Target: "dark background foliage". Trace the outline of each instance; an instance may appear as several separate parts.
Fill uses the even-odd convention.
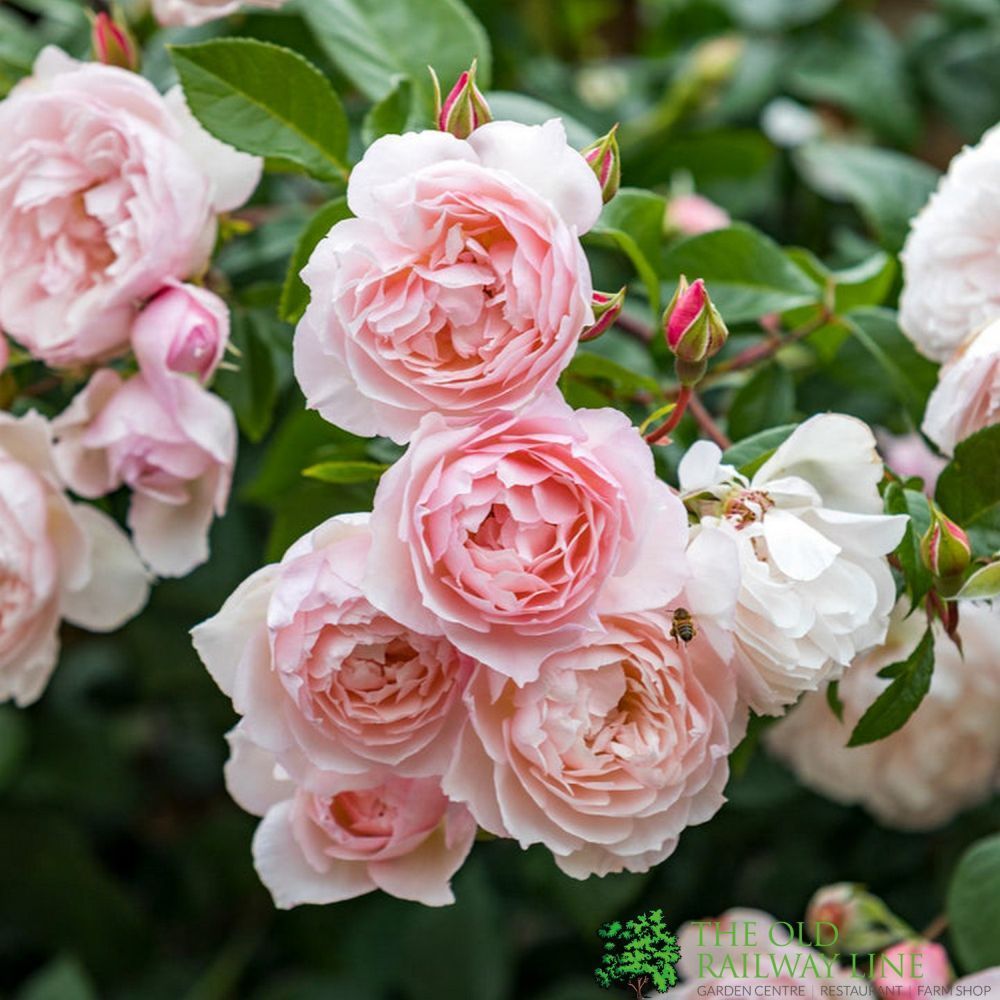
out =
[[[221,778],[232,711],[194,655],[186,636],[246,575],[332,513],[369,507],[372,483],[331,484],[303,479],[300,470],[321,460],[391,462],[398,450],[338,432],[306,412],[289,374],[290,327],[275,318],[278,293],[299,231],[329,194],[302,177],[270,176],[246,216],[257,228],[223,247],[214,281],[233,289],[244,369],[218,386],[236,409],[245,435],[231,510],[213,531],[213,560],[186,580],[161,584],[141,618],[112,638],[67,631],[62,662],[44,698],[28,710],[0,707],[0,994],[22,1000],[83,1000],[383,998],[387,1000],[585,1000],[603,995],[589,976],[600,955],[599,924],[658,905],[672,926],[738,905],[762,907],[782,919],[799,920],[812,890],[830,880],[865,881],[918,929],[943,911],[947,884],[963,849],[1000,825],[998,805],[987,806],[930,835],[903,835],[885,831],[860,810],[842,808],[810,794],[751,744],[736,757],[728,807],[710,824],[687,831],[676,854],[648,875],[572,881],[559,873],[544,850],[481,842],[456,880],[457,906],[434,911],[376,894],[335,906],[277,913],[250,866],[254,821],[228,800]],[[898,250],[909,218],[954,152],[1000,118],[1000,2],[994,0],[843,2],[836,0],[469,0],[493,43],[493,89],[527,95],[571,115],[581,133],[598,133],[621,119],[626,184],[667,192],[688,183],[784,244],[805,246],[835,268]],[[884,392],[885,377],[858,342],[831,337],[806,359],[790,354],[740,384],[718,386],[735,438],[833,406],[902,431],[908,408]],[[0,93],[26,72],[40,43],[53,40],[82,57],[88,48],[83,6],[75,0],[17,0],[0,7]],[[172,79],[163,39],[189,41],[226,32],[276,41],[301,51],[331,75],[356,126],[371,104],[330,60],[294,5],[280,15],[250,15],[201,30],[149,36],[145,71],[161,85]],[[578,370],[577,405],[615,401],[665,370],[663,358],[617,332],[593,348],[624,369]],[[889,316],[867,329],[896,359],[919,405],[934,377],[901,343]],[[776,101],[819,132],[806,145],[783,149],[761,128]],[[633,273],[614,238],[589,241],[598,287],[615,288]],[[872,308],[894,301],[898,277],[889,257],[854,304]],[[423,15],[424,0],[397,5]],[[406,53],[406,32],[390,44]],[[352,155],[364,148],[353,127]]]

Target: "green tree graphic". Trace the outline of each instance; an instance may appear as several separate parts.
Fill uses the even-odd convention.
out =
[[[637,1000],[645,996],[648,989],[653,986],[661,993],[677,983],[677,975],[674,965],[680,958],[680,950],[675,936],[665,928],[662,909],[654,909],[627,921],[624,925],[618,921],[608,922],[597,932],[604,941],[604,953],[600,967],[594,970],[595,979],[605,990],[616,985],[633,991]]]

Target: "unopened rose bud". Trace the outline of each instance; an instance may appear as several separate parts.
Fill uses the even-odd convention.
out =
[[[716,86],[729,80],[734,72],[741,58],[746,45],[745,41],[737,36],[721,36],[705,41],[696,48],[692,57],[694,72],[697,78],[707,84]]]
[[[903,942],[886,950],[877,961],[874,982],[877,993],[886,1000],[917,1000],[921,997],[942,992],[952,982],[953,974],[945,947],[933,942],[916,940]]]
[[[603,202],[607,204],[617,193],[620,186],[621,176],[621,159],[616,135],[618,127],[617,123],[607,134],[583,149],[581,153],[593,170],[600,184]]]
[[[677,376],[684,385],[694,385],[704,375],[708,360],[722,349],[728,336],[728,330],[721,316],[709,297],[702,278],[691,284],[682,275],[675,293],[664,313],[663,324],[667,344],[676,359]]]
[[[584,330],[579,339],[583,341],[593,340],[600,336],[612,326],[622,311],[627,288],[623,287],[617,293],[611,294],[598,291],[593,291],[592,308],[596,322]]]
[[[931,522],[920,543],[921,555],[926,566],[934,576],[943,579],[955,578],[964,573],[971,561],[971,546],[966,532],[946,516],[936,505],[931,503]]]
[[[468,71],[463,72],[442,104],[439,82],[432,71],[436,95],[436,117],[438,129],[452,134],[461,139],[467,138],[478,127],[492,121],[492,115],[484,96],[477,87],[475,81],[478,60],[473,61]]]
[[[113,18],[105,12],[100,12],[93,19],[91,40],[94,58],[105,65],[114,66],[133,71],[139,70],[139,49],[121,18]]]
[[[910,930],[888,908],[881,899],[865,890],[863,886],[852,883],[837,883],[819,889],[809,902],[806,914],[806,923],[817,945],[832,953],[871,952],[881,950],[902,938]]]

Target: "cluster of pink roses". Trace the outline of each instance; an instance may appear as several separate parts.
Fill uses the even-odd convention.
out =
[[[54,624],[61,618],[106,628],[117,627],[145,603],[149,575],[117,529],[91,507],[72,505],[62,496],[67,487],[84,498],[99,498],[124,485],[133,491],[128,523],[141,563],[159,575],[182,575],[208,557],[206,537],[213,514],[225,510],[236,447],[236,429],[230,407],[205,388],[221,359],[229,336],[229,309],[216,295],[187,281],[203,274],[215,241],[217,215],[242,205],[258,183],[262,162],[216,142],[195,123],[178,88],[164,98],[142,77],[117,67],[80,63],[49,47],[40,54],[32,76],[18,84],[0,106],[0,129],[6,137],[0,155],[0,328],[36,360],[60,370],[67,384],[92,370],[91,380],[52,423],[34,413],[17,422],[5,416],[0,452],[5,504],[0,580],[0,693],[25,702],[38,695],[55,658]],[[81,611],[81,594],[98,577],[106,589],[107,607],[95,599]],[[138,366],[104,367],[131,351]],[[7,342],[0,338],[2,359],[8,359]]]
[[[215,617],[194,630],[196,649],[240,715],[226,776],[234,798],[263,819],[253,842],[256,867],[280,906],[339,900],[376,888],[434,905],[451,900],[449,881],[471,847],[477,826],[523,845],[543,843],[572,877],[647,869],[671,854],[683,829],[709,819],[723,804],[729,754],[743,734],[749,705],[774,713],[848,664],[857,649],[882,640],[895,594],[884,554],[896,546],[906,521],[883,516],[876,486],[882,472],[870,430],[850,417],[823,416],[804,423],[749,482],[708,447],[689,457],[680,494],[657,478],[649,445],[617,409],[571,410],[555,385],[594,316],[590,273],[578,239],[602,211],[602,171],[568,146],[560,121],[539,126],[489,121],[462,138],[439,130],[384,137],[373,144],[351,174],[347,200],[356,217],[333,226],[302,273],[313,297],[295,335],[295,371],[311,407],[358,434],[386,434],[409,448],[380,481],[372,513],[332,518],[293,546],[281,561],[250,576]]]

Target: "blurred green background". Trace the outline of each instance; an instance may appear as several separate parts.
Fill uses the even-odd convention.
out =
[[[929,924],[943,909],[946,883],[962,850],[1000,825],[996,802],[926,836],[883,831],[860,810],[840,808],[807,792],[752,744],[737,756],[728,807],[707,826],[687,831],[675,856],[649,874],[574,882],[559,873],[543,849],[521,852],[514,843],[481,842],[456,880],[457,906],[434,911],[376,894],[335,906],[277,913],[251,867],[250,842],[255,823],[229,800],[222,785],[223,737],[235,716],[190,649],[187,630],[214,611],[243,578],[327,515],[371,506],[371,484],[334,487],[301,479],[300,469],[328,455],[391,461],[397,450],[337,432],[306,412],[289,373],[290,328],[275,319],[276,294],[301,226],[326,195],[303,178],[268,178],[247,214],[258,228],[224,247],[216,280],[232,285],[246,370],[218,386],[237,409],[245,436],[230,513],[214,528],[212,561],[186,580],[161,584],[142,618],[111,638],[66,631],[63,660],[44,698],[28,710],[0,707],[0,994],[23,1000],[83,1000],[383,998],[387,1000],[586,1000],[604,996],[590,978],[600,952],[596,929],[604,921],[659,905],[672,926],[738,905],[762,907],[783,919],[799,920],[814,888],[837,879],[865,881],[916,928]],[[493,89],[526,95],[567,113],[581,137],[621,121],[626,183],[669,194],[694,189],[786,244],[806,246],[832,266],[849,266],[879,250],[898,251],[909,219],[955,151],[1000,119],[1000,0],[845,2],[834,0],[469,0],[493,43]],[[746,433],[833,406],[902,431],[898,406],[885,402],[880,383],[849,344],[810,364],[773,371],[747,402],[768,399],[767,412],[744,406]],[[84,57],[88,48],[84,5],[74,0],[17,0],[0,6],[0,93],[28,71],[38,46],[51,40]],[[171,79],[162,42],[228,32],[279,41],[304,53],[331,75],[356,122],[369,107],[326,57],[293,5],[279,15],[250,15],[201,30],[149,35],[145,71],[162,86]],[[590,247],[598,287],[615,288],[631,275],[627,260],[597,241]],[[628,338],[613,336],[599,348],[634,370],[656,374],[659,361]],[[890,268],[879,295],[890,304],[899,279]],[[495,110],[516,117],[527,106],[497,97]],[[915,382],[934,382],[915,360]]]

